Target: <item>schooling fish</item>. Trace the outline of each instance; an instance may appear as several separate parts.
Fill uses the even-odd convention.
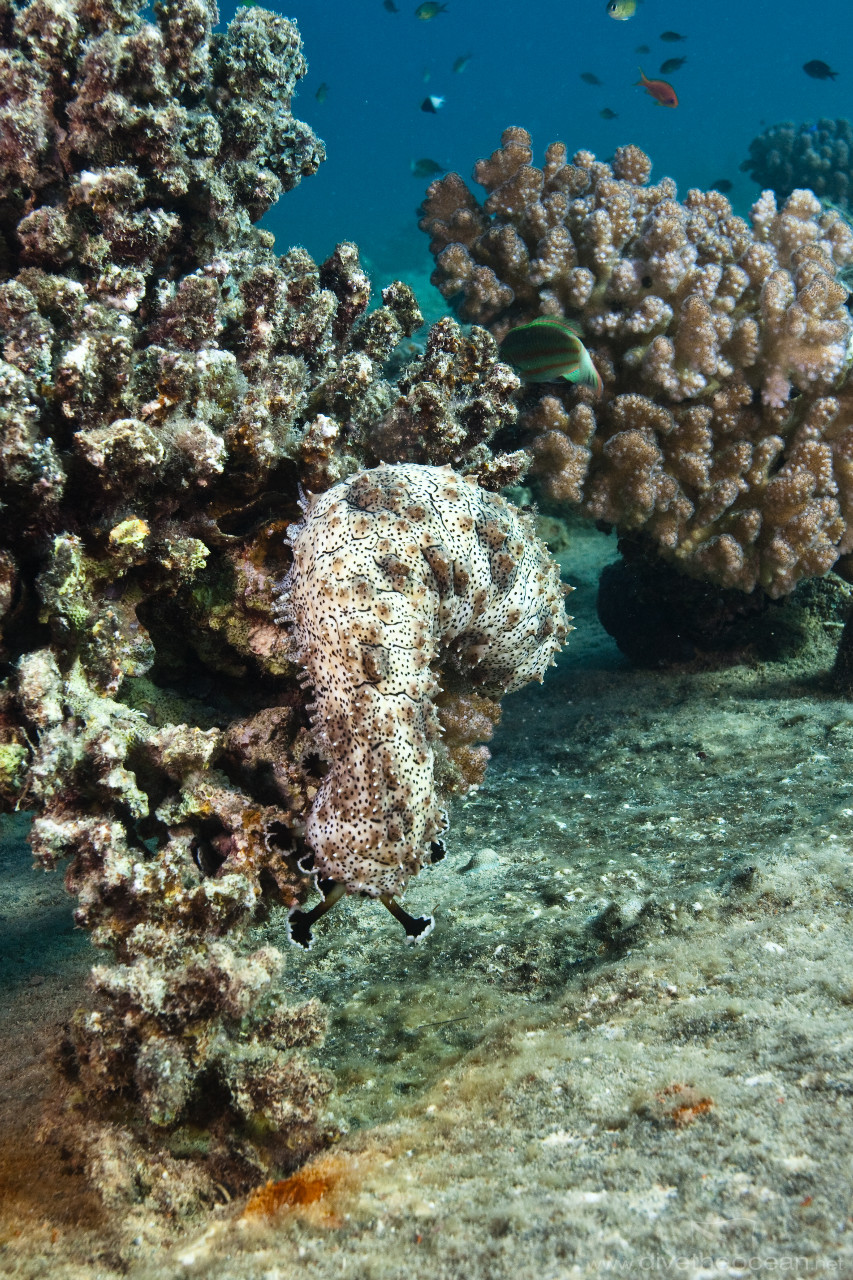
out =
[[[612,120],[618,117],[618,114],[608,107],[604,107],[599,113],[600,117],[605,120]]]
[[[592,72],[584,72],[580,74],[580,79],[587,84],[593,86],[601,86],[602,84],[601,80]]]
[[[678,70],[686,63],[687,59],[684,57],[677,57],[665,60],[660,67],[660,73],[664,74],[668,74]]]
[[[327,83],[323,82],[318,88],[315,94],[316,101],[321,104],[325,102],[328,95],[329,87]]]
[[[613,19],[621,21],[625,21],[633,17],[636,12],[638,0],[608,0],[606,7],[607,14]]]
[[[472,58],[474,54],[467,54],[459,57],[454,61],[452,69],[454,73],[461,73],[465,69]]]
[[[562,317],[541,317],[529,323],[510,330],[501,342],[499,350],[500,358],[513,365],[525,382],[550,382],[563,378],[578,385],[593,387],[599,395],[602,389],[602,381],[586,348],[580,338],[577,326]]]
[[[439,14],[447,11],[447,5],[442,3],[438,3],[437,0],[424,0],[415,10],[415,16],[420,20],[425,21],[430,20]]]
[[[821,60],[812,60],[803,65],[803,69],[807,75],[818,80],[835,79],[838,73],[830,68],[828,64]]]
[[[447,172],[446,167],[441,165],[429,158],[423,158],[411,161],[410,168],[412,173],[416,178],[423,179],[431,178],[443,173]]]
[[[442,108],[445,102],[445,98],[433,95],[425,98],[421,105],[421,111],[428,113],[435,114]]]
[[[686,37],[675,31],[668,30],[660,34],[660,40],[667,42],[675,42],[684,41]]]
[[[649,95],[653,97],[660,105],[673,108],[678,106],[678,99],[674,88],[666,81],[654,79],[648,79],[640,67],[641,80],[635,83],[635,85],[644,87]]]

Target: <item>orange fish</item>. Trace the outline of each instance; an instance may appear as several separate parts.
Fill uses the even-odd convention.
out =
[[[666,107],[678,107],[678,98],[672,85],[663,80],[647,78],[640,67],[641,80],[634,84],[644,87],[649,94],[660,104]]]

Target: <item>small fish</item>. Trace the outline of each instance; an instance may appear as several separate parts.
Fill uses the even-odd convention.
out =
[[[605,120],[612,120],[618,117],[618,113],[615,112],[608,107],[604,107],[599,113],[600,117]]]
[[[435,114],[442,108],[445,102],[445,98],[438,96],[429,96],[421,103],[421,111],[428,113]]]
[[[551,382],[563,378],[578,385],[593,387],[599,395],[602,389],[601,379],[586,348],[581,340],[578,327],[564,318],[547,316],[510,330],[501,342],[499,350],[500,358],[513,365],[525,382]]]
[[[650,50],[649,45],[642,44],[636,47],[635,52],[638,54],[649,54]]]
[[[621,21],[625,21],[633,17],[636,12],[638,0],[608,0],[606,7],[607,14],[613,19]]]
[[[316,101],[321,104],[325,102],[328,96],[329,86],[325,81],[318,88],[315,94]]]
[[[675,31],[668,30],[661,33],[660,38],[662,41],[669,42],[675,42],[684,41],[686,37]]]
[[[425,179],[435,177],[447,171],[446,167],[439,164],[430,158],[422,158],[420,159],[411,161],[410,168],[413,176],[420,179]]]
[[[579,78],[585,83],[592,86],[601,86],[602,82],[593,72],[582,72]]]
[[[818,80],[835,79],[838,73],[830,68],[828,64],[821,60],[811,60],[803,65],[803,69],[807,75]]]
[[[428,83],[431,78],[431,70],[429,67],[425,67],[422,75],[422,79],[423,83]]]
[[[399,9],[393,0],[383,0],[383,8],[390,13],[400,13]]]
[[[660,73],[664,74],[668,74],[678,70],[686,63],[687,59],[684,57],[677,57],[665,60],[660,67]]]
[[[464,71],[474,55],[469,53],[469,54],[462,55],[454,61],[452,69],[454,73],[458,74]]]
[[[644,87],[649,95],[653,97],[660,105],[673,108],[678,106],[678,99],[674,88],[666,81],[648,79],[640,67],[641,80],[635,83],[635,85]]]
[[[725,194],[731,191],[733,187],[732,181],[726,178],[719,178],[711,183],[711,188]]]
[[[442,3],[438,3],[437,0],[424,0],[415,10],[415,15],[419,20],[426,21],[432,19],[442,12],[447,12],[447,5]]]

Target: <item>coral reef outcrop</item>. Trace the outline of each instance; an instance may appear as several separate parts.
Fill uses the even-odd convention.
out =
[[[327,1132],[321,1109],[329,1084],[303,1054],[322,1038],[321,1013],[281,1003],[279,954],[248,949],[242,931],[276,907],[292,909],[311,888],[290,855],[324,774],[276,601],[292,559],[285,531],[299,516],[299,486],[316,493],[383,459],[451,463],[494,488],[518,478],[528,461],[522,450],[494,459],[486,445],[515,416],[513,372],[497,363],[493,337],[448,321],[434,329],[418,359],[388,360],[422,322],[412,291],[392,282],[376,309],[355,245],[343,243],[320,265],[299,247],[277,254],[273,236],[253,223],[323,160],[323,144],[291,113],[291,98],[306,69],[295,24],[256,6],[242,7],[223,33],[213,0],[160,0],[149,20],[133,0],[0,0],[0,659],[0,794],[4,805],[34,809],[32,848],[44,868],[66,859],[79,922],[119,963],[94,972],[96,1006],[70,1027],[61,1060],[81,1114],[105,1123],[140,1114],[166,1144],[187,1127],[206,1123],[215,1140],[206,1152],[191,1143],[198,1174],[234,1188],[294,1161]],[[447,782],[459,790],[483,775],[476,726],[488,737],[489,717],[468,715],[448,744]],[[101,1126],[78,1144],[94,1161],[109,1143]],[[110,1148],[127,1152],[123,1128]]]
[[[400,894],[448,823],[435,790],[433,742],[444,732],[434,703],[441,676],[452,690],[496,699],[536,678],[540,681],[568,632],[558,568],[534,533],[528,516],[449,469],[406,464],[376,468],[351,478],[312,501],[302,523],[292,529],[294,559],[282,596],[282,613],[293,622],[294,656],[306,671],[315,695],[312,712],[314,735],[330,766],[310,810],[305,833],[317,874],[345,885],[349,892],[379,896]]]
[[[724,587],[784,596],[802,577],[824,573],[853,547],[853,387],[849,378],[853,329],[841,272],[853,259],[853,231],[836,210],[825,209],[810,191],[795,190],[780,207],[769,190],[754,204],[749,223],[736,215],[722,193],[691,190],[680,203],[671,178],[649,185],[651,162],[636,146],[619,147],[610,165],[581,150],[570,159],[561,142],[548,147],[542,168],[533,165],[530,137],[522,128],[506,129],[500,149],[474,167],[474,178],[487,192],[481,202],[457,173],[433,182],[420,212],[437,261],[433,280],[464,319],[488,326],[496,337],[540,315],[562,315],[579,323],[603,383],[603,396],[563,384],[525,396],[518,442],[530,450],[541,494],[550,501],[578,504],[585,514],[623,532],[635,532],[686,573]]]
[[[788,122],[770,126],[749,143],[749,156],[739,167],[762,187],[772,189],[778,201],[783,201],[798,188],[810,189],[821,199],[849,213],[853,194],[853,126],[849,120],[821,118],[815,123],[796,124]]]

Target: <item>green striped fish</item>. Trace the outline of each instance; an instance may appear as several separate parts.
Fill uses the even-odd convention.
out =
[[[601,379],[581,338],[579,327],[563,317],[545,316],[510,330],[501,342],[499,350],[501,359],[513,365],[525,382],[550,382],[562,378],[579,385],[592,387],[600,396],[602,389]]]

